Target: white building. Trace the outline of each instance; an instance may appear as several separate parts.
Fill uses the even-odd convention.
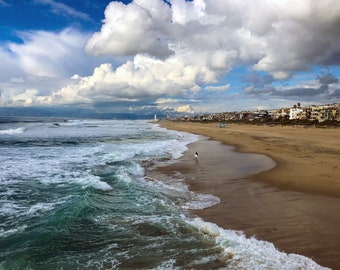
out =
[[[292,108],[290,109],[289,118],[290,120],[295,119],[300,119],[301,114],[303,111],[303,109],[299,108]]]

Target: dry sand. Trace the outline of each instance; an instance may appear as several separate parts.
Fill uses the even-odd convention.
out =
[[[227,229],[242,230],[249,236],[255,236],[259,239],[273,242],[279,249],[289,253],[297,253],[311,258],[320,264],[335,269],[340,269],[340,129],[332,128],[312,128],[242,125],[229,125],[225,128],[218,128],[216,124],[209,124],[161,121],[160,126],[170,129],[184,131],[209,137],[216,142],[200,137],[199,141],[192,144],[185,156],[181,158],[181,162],[166,169],[169,173],[177,171],[181,172],[192,190],[201,193],[207,193],[216,195],[221,199],[221,203],[212,207],[193,212],[205,220],[215,223]],[[235,145],[238,152],[263,154],[273,159],[277,165],[273,168],[260,173],[251,169],[246,169],[241,177],[230,177],[227,172],[229,171],[227,164],[231,163],[230,156],[226,154],[231,148],[225,145]],[[199,163],[194,162],[193,155],[195,151],[199,151]],[[242,163],[242,157],[234,163]]]

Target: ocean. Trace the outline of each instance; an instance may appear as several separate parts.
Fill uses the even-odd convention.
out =
[[[0,270],[15,269],[285,269],[325,269],[310,259],[303,256],[281,252],[271,243],[247,237],[240,231],[227,230],[190,214],[190,210],[204,208],[219,203],[219,199],[209,194],[197,194],[191,191],[179,173],[175,178],[157,172],[157,167],[175,163],[188,148],[188,144],[198,140],[196,135],[163,129],[155,124],[140,120],[78,120],[1,118],[0,123]]]

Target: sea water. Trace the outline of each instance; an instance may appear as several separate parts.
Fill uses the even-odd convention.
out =
[[[24,120],[2,119],[0,126],[0,269],[273,269],[324,269],[313,261],[300,255],[288,254],[278,251],[273,244],[253,238],[247,238],[242,232],[225,229],[188,214],[191,208],[204,208],[218,203],[220,199],[208,194],[196,194],[190,191],[181,177],[174,179],[155,173],[150,177],[146,172],[176,161],[187,149],[188,144],[198,139],[196,135],[166,130],[145,121],[91,120],[70,120],[34,119]]]

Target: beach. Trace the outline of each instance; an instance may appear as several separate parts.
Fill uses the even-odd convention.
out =
[[[216,123],[207,124],[183,122],[161,121],[160,126],[169,129],[183,131],[201,135],[198,141],[190,145],[189,149],[179,162],[165,169],[169,174],[179,172],[183,174],[190,189],[199,193],[212,194],[220,198],[221,203],[202,210],[196,210],[192,214],[197,215],[224,228],[243,231],[247,236],[271,242],[279,249],[287,253],[295,253],[309,257],[321,265],[340,270],[340,232],[339,228],[340,220],[339,212],[340,198],[340,130],[335,128],[309,128],[285,126],[229,125],[220,129]],[[264,171],[254,172],[254,168],[245,169],[244,174],[240,177],[229,177],[226,164],[232,162],[223,154],[230,150],[230,146],[234,146],[233,151],[243,153],[251,153],[264,155],[270,158],[275,164]],[[196,150],[199,154],[198,163],[193,158]],[[242,162],[242,157],[235,164]]]

